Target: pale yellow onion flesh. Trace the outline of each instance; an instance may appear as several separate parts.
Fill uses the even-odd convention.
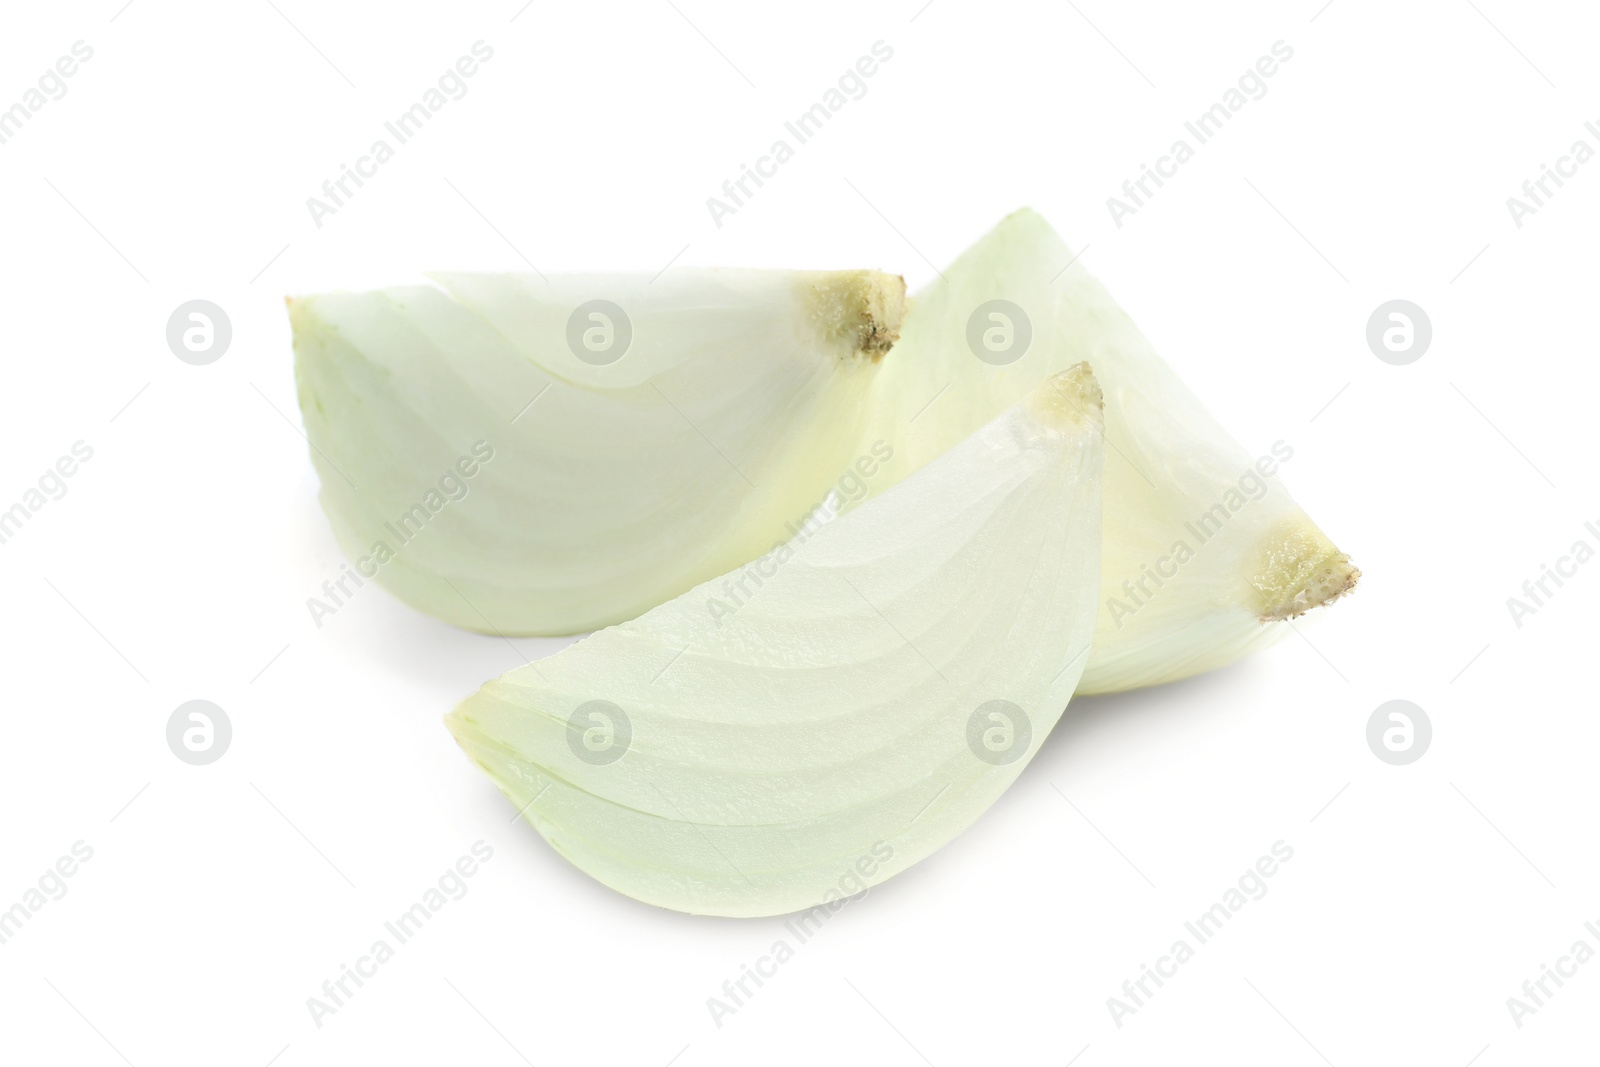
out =
[[[1057,375],[895,488],[797,540],[736,611],[716,610],[722,591],[714,581],[487,684],[446,720],[458,742],[557,851],[600,881],[641,901],[688,912],[735,916],[774,915],[827,904],[905,870],[972,824],[1018,775],[1065,708],[1085,663],[1096,616],[1103,444],[1100,397],[1092,375],[1082,366]],[[620,708],[628,725],[600,739],[603,751],[628,736],[615,761],[599,764],[582,755],[594,700]],[[993,726],[991,701],[1010,701],[1025,717],[1024,728]],[[1002,730],[984,751],[1002,753],[1005,762],[982,758],[969,736],[976,715],[979,727]]]
[[[863,439],[889,438],[897,450],[892,475],[903,478],[1027,392],[1042,378],[1082,359],[1091,363],[1105,393],[1107,442],[1101,610],[1095,643],[1079,692],[1108,692],[1164,683],[1225,665],[1288,632],[1286,620],[1351,590],[1360,573],[1288,495],[1281,470],[1262,478],[1257,460],[1271,457],[1271,442],[1255,454],[1234,441],[1154,350],[1142,333],[1039,215],[1025,209],[1011,215],[915,297],[895,352],[874,384],[873,415]],[[997,299],[1020,308],[1006,324],[1016,331],[1025,318],[1033,336],[1020,358],[1001,366],[978,358],[967,339],[973,314]],[[880,493],[889,482],[879,479],[869,490]]]
[[[301,408],[330,523],[349,558],[408,604],[469,629],[502,634],[566,634],[622,621],[766,551],[832,491],[854,460],[872,382],[904,312],[904,283],[899,278],[868,271],[816,272],[682,270],[659,276],[440,275],[438,285],[308,297],[290,300]],[[633,336],[620,358],[602,366],[581,360],[568,339],[568,320],[592,298],[621,306]],[[465,457],[472,475],[451,474]]]
[[[1137,327],[1038,215],[1024,210],[1007,218],[915,298],[892,352],[879,341],[863,355],[861,324],[898,323],[898,292],[869,272],[836,273],[798,313],[750,280],[788,277],[767,272],[669,272],[655,282],[621,276],[550,280],[500,275],[440,276],[448,294],[427,290],[316,298],[295,308],[302,402],[330,520],[353,559],[480,433],[497,442],[497,456],[460,504],[453,503],[379,572],[379,579],[416,607],[470,628],[508,634],[570,633],[624,620],[702,580],[773,552],[836,489],[837,511],[885,490],[951,447],[1050,374],[1086,357],[1094,364],[1108,396],[1106,518],[1100,627],[1082,691],[1106,692],[1165,682],[1225,665],[1288,632],[1284,620],[1350,591],[1360,573],[1286,493],[1280,471],[1260,479],[1257,455],[1234,442],[1153,350]],[[625,295],[653,342],[598,370],[572,358],[556,334],[581,295],[601,291]],[[978,359],[967,340],[973,315],[994,299],[1015,304],[1033,336],[1023,357],[1002,367]],[[744,280],[736,296],[707,297],[706,277]]]

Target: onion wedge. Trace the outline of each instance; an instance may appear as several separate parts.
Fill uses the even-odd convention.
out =
[[[1094,649],[1079,692],[1108,692],[1160,684],[1220,667],[1287,634],[1287,620],[1350,591],[1359,571],[1292,499],[1277,472],[1285,451],[1246,452],[1204,408],[1100,283],[1089,274],[1040,215],[1025,209],[1011,215],[916,297],[894,359],[875,383],[874,415],[865,437],[892,440],[896,451],[895,476],[910,474],[1035,387],[1038,381],[1082,359],[1091,363],[1105,395],[1106,456],[1100,617]]]
[[[342,547],[363,572],[418,609],[471,630],[518,635],[570,634],[622,621],[766,551],[827,497],[854,461],[873,380],[905,311],[903,279],[869,271],[817,272],[682,270],[659,276],[439,275],[436,285],[291,299],[299,403],[322,486],[321,501]]]
[[[749,598],[730,614],[715,608],[723,589],[714,581],[485,685],[446,718],[455,739],[559,853],[601,882],[640,901],[691,913],[754,917],[829,906],[922,860],[973,823],[1015,779],[1064,710],[1086,663],[1098,608],[1103,417],[1099,389],[1085,364],[1051,376],[1004,412],[886,493],[796,538]]]

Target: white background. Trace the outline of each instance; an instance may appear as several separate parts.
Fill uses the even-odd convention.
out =
[[[8,5],[0,38],[0,106],[9,106],[78,39],[95,55],[0,152],[6,386],[0,390],[0,508],[14,503],[79,439],[95,455],[0,553],[6,689],[0,908],[13,904],[79,839],[94,856],[0,953],[0,1060],[86,1064],[595,1063],[1268,1064],[1559,1064],[1594,1056],[1600,961],[1588,964],[1518,1029],[1505,1002],[1600,920],[1594,677],[1596,561],[1517,628],[1505,602],[1600,519],[1593,465],[1597,161],[1517,228],[1505,201],[1600,118],[1594,14],[1581,5],[1474,0],[1195,4],[730,2],[358,4],[107,0],[73,5]],[[1007,212],[1028,203],[1050,218],[1253,455],[1281,437],[1296,449],[1283,479],[1366,574],[1358,591],[1276,647],[1227,671],[1156,691],[1076,701],[1015,787],[965,837],[844,910],[720,1029],[705,1004],[781,933],[778,920],[689,919],[616,896],[560,860],[456,749],[439,717],[484,680],[562,644],[470,636],[418,615],[372,585],[318,630],[305,603],[341,567],[298,428],[284,293],[412,281],[425,269],[660,269],[670,264],[891,268],[917,287]],[[317,229],[304,204],[480,38],[495,57],[351,202]],[[469,888],[319,1029],[305,1004],[480,838],[495,850]],[[720,229],[704,203],[880,39],[895,50],[867,88]],[[1256,99],[1120,229],[1105,203],[1279,39],[1295,51]],[[1280,838],[1295,855],[1217,938],[1119,1029],[1105,1004]],[[1433,346],[1409,367],[1380,363],[1363,340],[1370,311],[1394,297],[1417,301],[1433,320]],[[1364,742],[1372,709],[1395,697],[1418,702],[1434,722],[1433,747],[1412,766],[1386,766]],[[166,748],[167,716],[195,697],[226,708],[235,737],[219,763],[192,768]],[[165,345],[168,314],[195,297],[226,308],[235,338],[218,363],[186,366]]]

